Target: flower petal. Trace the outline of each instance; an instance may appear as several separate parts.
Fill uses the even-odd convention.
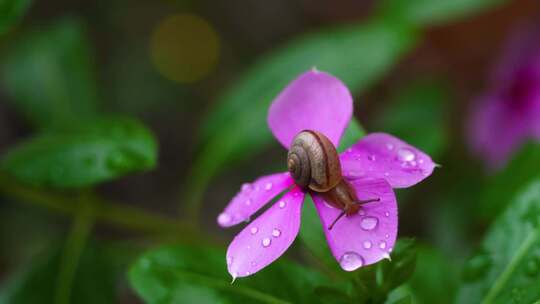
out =
[[[218,216],[217,221],[221,227],[229,227],[249,220],[250,216],[256,212],[275,197],[287,188],[294,184],[294,182],[289,173],[278,173],[276,174],[260,177],[251,184],[244,184],[241,189],[241,191],[235,196],[222,213]]]
[[[269,110],[268,119],[268,124],[273,134],[284,147],[288,148],[296,135],[303,130],[314,130],[322,133],[329,138],[332,143],[337,147],[342,134],[351,118],[353,108],[351,95],[347,88],[341,81],[330,74],[313,69],[300,76],[287,86],[273,102]]]
[[[529,131],[529,120],[525,119],[518,113],[514,113],[506,107],[504,101],[496,96],[486,96],[474,105],[470,119],[468,128],[470,145],[477,154],[486,160],[491,169],[496,169],[502,167],[508,159],[512,153],[519,145],[525,141]]]
[[[340,155],[340,159],[342,168],[343,175],[349,179],[364,178],[381,178],[387,180],[393,188],[402,188],[409,187],[423,180],[432,173],[435,165],[429,156],[421,151],[389,134],[381,133],[373,133],[363,138]]]
[[[359,199],[364,200],[380,198],[380,201],[364,204],[358,214],[340,219],[330,231],[328,227],[342,211],[326,203],[320,195],[313,195],[315,204],[323,224],[323,228],[332,253],[345,271],[352,271],[363,266],[375,263],[385,258],[389,258],[389,254],[392,250],[397,237],[398,219],[397,202],[393,191],[388,182],[383,179],[368,180],[360,179],[351,182],[357,193]]]
[[[233,278],[249,276],[260,270],[281,256],[292,243],[299,232],[301,209],[304,198],[304,194],[300,188],[294,187],[269,209],[243,229],[234,239],[229,246],[227,252],[227,260],[228,270]]]

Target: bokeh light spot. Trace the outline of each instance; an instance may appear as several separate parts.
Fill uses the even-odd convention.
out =
[[[209,23],[200,17],[192,14],[177,14],[166,17],[160,21],[154,30],[151,40],[151,54],[152,60],[155,66],[162,75],[171,80],[181,83],[192,83],[202,79],[212,71],[218,61],[219,53],[219,40],[216,32]]]

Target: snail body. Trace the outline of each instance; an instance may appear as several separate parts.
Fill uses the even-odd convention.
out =
[[[361,207],[361,204],[372,201],[360,201],[351,185],[342,176],[340,160],[335,147],[329,139],[320,132],[309,130],[304,130],[296,135],[289,150],[287,160],[288,169],[296,184],[301,187],[318,193],[324,198],[326,202],[343,211],[340,215],[329,228],[330,230],[336,221],[344,215],[350,216],[356,214]]]

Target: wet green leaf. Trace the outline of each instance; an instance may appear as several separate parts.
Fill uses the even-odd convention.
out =
[[[389,17],[401,19],[419,26],[434,25],[461,19],[492,8],[500,5],[506,2],[506,0],[416,0],[384,0],[381,9],[381,13]]]
[[[0,3],[0,35],[6,32],[19,22],[22,17],[29,7],[32,2],[31,0],[2,0]]]
[[[42,128],[75,122],[82,118],[93,116],[96,112],[98,102],[96,82],[93,72],[93,65],[90,47],[85,35],[83,27],[77,20],[67,19],[48,27],[27,34],[12,45],[2,62],[1,70],[2,84],[9,95],[9,101],[36,127]]]
[[[131,172],[150,169],[155,166],[157,159],[157,145],[152,133],[138,121],[126,118],[113,117],[90,120],[72,125],[69,130],[52,130],[24,141],[10,150],[4,155],[0,164],[0,168],[23,182],[36,185],[49,186],[64,188],[81,187],[113,179]]]
[[[531,303],[540,298],[540,181],[535,181],[524,188],[520,195],[516,197],[501,216],[494,222],[482,244],[480,252],[468,262],[463,276],[464,282],[459,291],[456,303],[481,303],[485,304],[498,303]]]
[[[132,286],[140,297],[147,303],[190,303],[188,299],[199,299],[216,303],[319,303],[314,291],[317,286],[326,282],[321,275],[316,272],[287,261],[281,258],[270,266],[250,277],[237,279],[232,285],[230,276],[226,270],[225,251],[211,248],[179,246],[169,246],[154,250],[147,253],[137,260],[129,272],[129,278]]]

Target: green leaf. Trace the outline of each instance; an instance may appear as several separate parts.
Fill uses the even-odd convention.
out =
[[[56,278],[58,274],[60,266],[60,252],[52,253],[45,259],[38,260],[30,265],[23,271],[10,279],[0,292],[0,304],[28,304],[37,303],[44,304],[55,303]],[[99,303],[116,303],[115,294],[115,281],[113,269],[106,257],[98,246],[88,246],[81,257],[77,269],[72,287],[71,298],[70,303],[90,304]]]
[[[484,217],[492,218],[501,213],[518,193],[522,186],[540,177],[540,171],[537,169],[540,168],[540,145],[536,143],[529,143],[523,147],[519,153],[515,155],[508,165],[503,170],[487,180],[481,201],[481,207],[480,212]]]
[[[274,141],[266,123],[267,109],[275,96],[295,77],[315,66],[319,69],[330,73],[344,81],[353,92],[361,92],[383,76],[406,51],[410,50],[416,40],[415,32],[393,23],[377,21],[362,25],[348,26],[311,34],[291,42],[286,46],[262,58],[229,88],[211,111],[202,127],[202,146],[192,170],[190,189],[196,189],[193,193],[202,191],[209,179],[226,165],[230,165],[236,160],[247,157],[261,151]]]
[[[458,294],[456,303],[481,303],[485,304],[498,303],[531,303],[540,298],[540,182],[538,180],[528,185],[491,227],[486,237],[482,243],[482,247],[479,254],[472,258],[466,266],[464,274],[464,282]]]
[[[416,269],[407,284],[414,293],[415,298],[420,303],[438,303],[442,304],[449,303],[453,303],[454,298],[458,283],[459,276],[456,270],[458,268],[452,262],[450,258],[435,248],[425,245],[417,246],[417,252]]]
[[[500,5],[506,2],[506,0],[416,0],[385,0],[382,5],[380,13],[391,18],[403,20],[419,26],[431,25],[435,25],[461,19],[482,11],[490,9]]]
[[[83,26],[76,20],[68,19],[57,23],[52,26],[28,34],[14,44],[6,55],[1,71],[3,86],[9,95],[10,100],[27,119],[37,127],[44,128],[63,124],[67,125],[82,118],[93,116],[96,112],[97,104],[97,91],[93,68],[94,65],[89,45],[84,32]]]
[[[0,3],[0,34],[5,33],[18,23],[24,14],[29,8],[32,1],[30,0],[2,0]]]
[[[359,269],[356,273],[359,279],[358,292],[358,297],[368,301],[368,303],[379,303],[384,301],[392,291],[406,282],[411,277],[414,272],[416,263],[416,249],[413,239],[403,239],[398,240],[391,255],[391,261],[385,260],[379,262]]]
[[[397,90],[387,108],[384,110],[376,124],[376,129],[392,134],[423,150],[432,156],[441,155],[445,147],[445,143],[448,142],[446,128],[446,111],[445,106],[449,100],[449,92],[443,84],[435,81],[427,81],[419,80],[410,83]]]
[[[157,145],[152,133],[140,123],[134,119],[108,117],[87,121],[72,125],[69,130],[53,130],[36,136],[18,145],[7,153],[3,158],[0,164],[0,168],[22,181],[30,184],[63,188],[82,187],[113,179],[131,172],[150,169],[155,166],[157,157]]]
[[[318,303],[317,298],[313,295],[316,286],[327,282],[318,273],[295,264],[288,262],[281,258],[270,266],[250,277],[237,279],[232,285],[230,276],[226,271],[225,251],[217,249],[194,246],[168,246],[146,253],[130,268],[129,277],[132,286],[141,298],[147,303],[193,303],[190,299],[199,299],[213,303],[282,303]]]

